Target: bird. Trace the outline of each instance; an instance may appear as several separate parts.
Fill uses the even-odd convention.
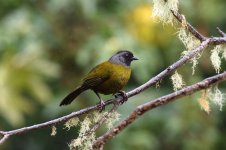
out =
[[[75,98],[83,92],[87,90],[91,90],[96,94],[99,99],[100,109],[103,109],[104,103],[99,94],[103,94],[105,95],[121,93],[125,96],[125,92],[120,90],[122,90],[122,89],[127,83],[130,78],[131,74],[131,62],[139,59],[133,55],[133,53],[127,50],[120,50],[112,56],[106,61],[101,63],[92,69],[85,77],[82,81],[82,83],[70,93],[61,101],[60,106],[67,105],[71,103]]]

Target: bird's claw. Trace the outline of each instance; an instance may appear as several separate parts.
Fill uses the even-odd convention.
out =
[[[97,103],[99,112],[103,112],[101,111],[105,110],[105,104],[103,100],[101,100]]]
[[[125,91],[119,91],[117,92],[119,93],[115,94],[115,98],[117,98],[121,96],[122,97],[122,101],[121,99],[119,103],[122,104],[128,100],[128,97]]]

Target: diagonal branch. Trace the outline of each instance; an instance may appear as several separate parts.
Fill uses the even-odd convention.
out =
[[[174,100],[194,93],[203,89],[206,89],[212,85],[222,81],[226,79],[226,72],[224,72],[222,73],[206,79],[202,81],[175,92],[150,101],[137,107],[126,119],[119,123],[119,125],[115,127],[111,130],[100,137],[94,142],[93,146],[94,148],[98,148],[105,144],[108,140],[111,140],[114,136],[118,134],[129,125],[135,121],[138,117],[142,115],[146,112],[151,110],[155,108],[168,103]]]
[[[217,45],[219,44],[226,43],[226,37],[215,37],[213,38],[209,38],[202,42],[199,46],[192,50],[187,54],[164,70],[154,77],[149,80],[149,81],[135,89],[127,93],[128,97],[134,96],[135,95],[143,91],[152,86],[158,82],[166,76],[177,69],[178,68],[182,66],[182,65],[186,63],[197,55],[197,54],[202,53],[202,51],[210,45],[213,44]]]
[[[215,37],[207,38],[205,37],[194,28],[190,23],[186,22],[186,26],[189,32],[195,36],[195,37],[201,41],[201,44],[197,47],[192,50],[187,54],[183,56],[183,57],[173,64],[171,65],[167,68],[154,77],[149,80],[149,81],[135,89],[127,93],[127,96],[130,97],[139,93],[143,91],[152,86],[158,82],[166,76],[181,66],[186,63],[197,55],[197,54],[202,53],[202,51],[210,45],[212,44],[216,45],[221,44],[225,44],[226,42],[226,36],[219,37]],[[182,15],[179,13],[175,11],[171,10],[172,13],[177,20],[182,24],[184,19]],[[224,32],[219,29],[218,30],[221,34],[224,33]]]
[[[218,26],[217,29],[218,31],[222,37],[226,37],[226,33],[224,33]]]
[[[0,144],[4,143],[9,137],[9,135],[4,135],[0,140]]]
[[[96,122],[94,126],[88,131],[85,133],[85,137],[86,136],[94,132],[107,120],[114,111],[116,111],[119,105],[120,104],[114,104],[114,105],[111,110],[108,111],[103,117],[98,120],[98,122]]]
[[[94,110],[96,110],[98,109],[98,105],[95,105],[84,109],[78,110],[80,111],[72,112],[71,114],[67,115],[64,116],[53,120],[38,124],[33,125],[28,127],[25,127],[9,131],[0,131],[0,134],[4,136],[0,139],[0,144],[1,144],[7,140],[10,137],[14,135],[21,134],[30,131],[43,128],[50,127],[57,124],[65,122],[72,118],[79,116],[80,116]],[[105,105],[108,105],[114,103],[114,99],[111,99],[107,101],[106,100]]]
[[[190,23],[186,22],[186,26],[190,33],[192,33],[195,37],[201,41],[205,41],[206,39],[206,37],[205,37],[194,28]],[[184,16],[175,11],[171,10],[172,13],[177,20],[178,20],[182,25],[184,21],[186,21],[184,17],[182,17]]]

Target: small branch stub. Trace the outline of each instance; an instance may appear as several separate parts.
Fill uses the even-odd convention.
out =
[[[217,29],[218,31],[222,37],[226,37],[226,33],[224,33],[218,26]]]

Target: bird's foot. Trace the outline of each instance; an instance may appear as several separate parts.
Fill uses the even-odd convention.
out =
[[[103,100],[101,100],[97,103],[99,112],[103,112],[101,111],[105,110],[105,104]]]
[[[118,91],[118,92],[119,93],[115,94],[115,98],[117,98],[121,96],[122,98],[122,100],[118,103],[122,104],[128,100],[128,97],[125,91],[120,91],[122,90]]]

